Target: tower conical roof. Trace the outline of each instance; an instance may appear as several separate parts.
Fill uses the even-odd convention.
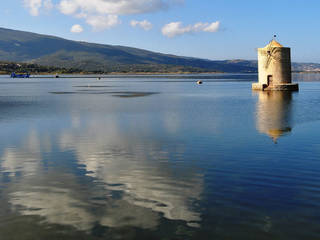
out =
[[[267,44],[264,48],[268,49],[269,48],[273,48],[278,47],[282,48],[284,46],[282,45],[278,42],[275,40],[273,40],[268,43],[270,44]]]
[[[287,127],[289,128],[281,129],[272,129],[268,130],[267,134],[272,138],[275,143],[277,142],[278,138],[279,138],[285,134],[289,132],[291,132],[291,128]]]

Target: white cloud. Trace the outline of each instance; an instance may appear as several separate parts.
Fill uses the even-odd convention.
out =
[[[44,0],[43,5],[44,8],[48,10],[51,10],[54,6],[51,0]]]
[[[61,1],[59,5],[59,8],[62,13],[66,15],[70,15],[75,13],[77,11],[78,7],[78,6],[75,2],[71,1],[67,1],[63,0],[65,1]]]
[[[146,20],[140,21],[132,20],[130,23],[130,24],[132,27],[136,27],[138,26],[142,28],[146,31],[147,31],[151,30],[153,26],[151,22],[150,24],[150,22]]]
[[[24,2],[24,6],[27,8],[29,8],[29,11],[32,16],[38,16],[39,14],[39,9],[41,8],[42,4],[42,0],[23,0]]]
[[[183,4],[185,0],[56,0],[56,5],[53,4],[52,0],[23,0],[25,7],[29,9],[31,15],[38,16],[41,9],[42,8],[49,10],[55,7],[63,14],[83,19],[97,31],[108,29],[117,25],[121,22],[117,16],[126,15],[149,13],[167,9],[173,5]],[[132,25],[141,27],[146,30],[150,30],[152,28],[152,24],[147,21],[132,23]]]
[[[81,25],[77,24],[75,25],[73,25],[70,31],[73,33],[79,33],[83,32],[83,29]]]
[[[52,0],[23,0],[24,4],[25,7],[29,9],[30,14],[33,16],[38,16],[39,14],[40,9],[43,8],[46,10],[49,10],[53,8],[54,6],[52,2]]]
[[[165,25],[162,29],[162,34],[170,38],[189,33],[204,32],[216,32],[218,31],[220,26],[220,21],[215,21],[217,22],[208,23],[204,23],[200,22],[193,25],[184,26],[183,27],[182,22],[173,22]]]
[[[87,16],[86,18],[86,22],[90,25],[92,26],[95,31],[101,31],[107,29],[109,29],[121,23],[117,15],[110,15],[102,16],[104,15],[97,16],[93,16],[93,15],[91,16]]]
[[[122,15],[126,15],[148,13],[163,10],[168,8],[174,4],[180,4],[184,2],[184,0],[89,0],[60,0],[58,4],[58,8],[62,13],[66,15],[70,15],[79,18],[84,18],[89,25],[93,26],[94,30],[102,30],[110,28],[120,23],[118,16]],[[146,30],[150,30],[152,26],[150,22],[140,22],[140,24],[137,23],[135,26],[140,26]]]
[[[59,4],[60,11],[66,14],[75,14],[78,12],[92,13],[105,14],[122,15],[135,14],[146,13],[160,10],[168,8],[170,4],[176,1],[160,0],[89,0],[91,1],[85,0],[61,0]]]
[[[220,22],[219,21],[215,21],[217,22],[214,22],[204,27],[203,31],[208,32],[217,32],[219,30],[220,26]]]

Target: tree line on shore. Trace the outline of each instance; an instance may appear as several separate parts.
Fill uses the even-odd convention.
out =
[[[78,73],[82,72],[78,69],[76,69],[70,68],[71,69],[65,68],[61,68],[49,66],[41,66],[37,64],[29,63],[21,63],[9,62],[1,61],[0,64],[0,74],[11,74],[12,72],[19,73],[41,74],[67,74]]]
[[[187,66],[183,66],[152,64],[141,64],[123,65],[121,64],[108,67],[102,70],[92,71],[85,71],[81,69],[75,68],[63,68],[51,66],[43,66],[38,64],[30,63],[20,63],[12,62],[0,61],[0,74],[11,74],[12,72],[19,73],[28,73],[36,75],[47,74],[100,74],[123,73],[123,74],[130,73],[198,73],[213,72],[200,68],[193,67]]]

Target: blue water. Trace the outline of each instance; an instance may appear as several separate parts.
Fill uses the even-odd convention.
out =
[[[212,75],[162,76],[109,76],[105,78],[49,78],[11,79],[5,76],[0,77],[0,239],[95,239],[291,239],[320,239],[320,107],[320,80],[318,74],[294,74],[294,80],[300,83],[300,91],[295,93],[273,92],[251,92],[251,83],[257,80],[257,75],[216,74]],[[203,85],[196,85],[197,79],[202,79]]]

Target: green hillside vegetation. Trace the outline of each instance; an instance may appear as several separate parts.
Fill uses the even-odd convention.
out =
[[[80,69],[70,68],[62,68],[50,66],[44,66],[36,64],[30,63],[19,63],[0,61],[0,74],[11,74],[12,72],[19,73],[25,73],[27,72],[31,74],[100,74],[121,73],[125,74],[136,73],[146,74],[159,73],[159,74],[164,73],[204,73],[205,71],[201,69],[191,67],[187,67],[166,65],[122,65],[114,66],[113,68],[107,67],[103,70],[85,71]]]
[[[160,73],[202,73],[207,72],[202,69],[190,67],[177,66],[167,65],[151,65],[153,64],[145,65],[119,65],[112,68],[107,66],[104,70],[84,71],[80,69],[70,68],[62,68],[50,66],[44,66],[36,64],[30,63],[20,63],[0,61],[0,74],[11,74],[12,72],[19,73],[23,73],[27,72],[31,74],[99,74],[122,73],[124,74],[129,73],[139,73],[144,74]]]
[[[158,53],[140,49],[128,47],[98,44],[68,40],[61,38],[33,33],[0,28],[0,61],[29,63],[28,68],[31,68],[30,72],[40,73],[43,72],[52,72],[56,71],[65,73],[77,73],[81,72],[86,73],[190,73],[216,72],[239,73],[253,73],[257,72],[257,61],[239,60],[235,60],[215,61],[203,59],[177,56],[173,55]],[[293,71],[320,71],[320,64],[314,63],[293,63]]]
[[[227,63],[224,61],[213,61],[209,60],[177,56],[153,52],[136,48],[89,43],[73,41],[51,36],[0,28],[0,60],[5,61],[33,63],[44,66],[53,66],[58,68],[79,69],[89,72],[100,72],[104,73],[113,72],[256,72],[255,68],[239,64]]]
[[[77,69],[73,69],[61,68],[46,66],[41,66],[36,64],[20,63],[8,62],[0,61],[0,74],[11,74],[12,72],[19,73],[23,73],[27,72],[31,74],[57,74],[55,73],[62,74],[66,74],[81,73],[81,70]]]

